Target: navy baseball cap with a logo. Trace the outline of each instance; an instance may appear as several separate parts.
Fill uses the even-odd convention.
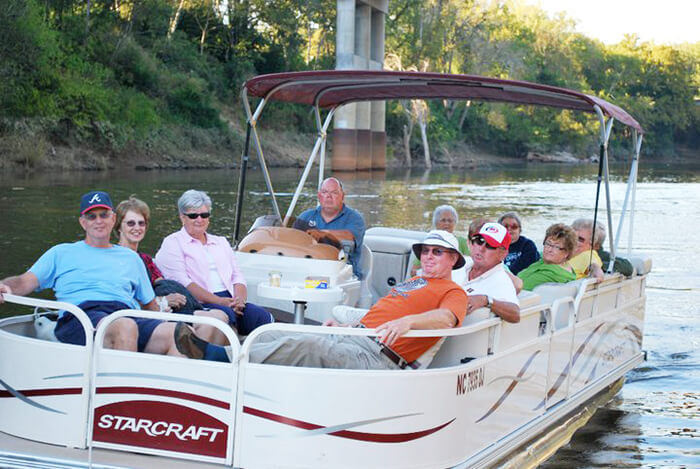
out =
[[[85,194],[81,197],[80,214],[82,215],[91,210],[97,208],[105,208],[113,211],[113,206],[110,197],[106,192],[100,191],[92,191]]]

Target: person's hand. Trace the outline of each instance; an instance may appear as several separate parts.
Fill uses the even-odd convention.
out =
[[[168,303],[167,297],[166,296],[162,296],[160,297],[156,297],[155,300],[155,304],[157,308],[157,311],[164,312],[168,312],[168,313],[172,312],[172,309]]]
[[[246,306],[246,302],[242,299],[237,297],[233,299],[231,308],[239,315],[243,315],[243,310]]]
[[[4,302],[3,293],[8,294],[12,294],[12,292],[11,288],[7,285],[6,284],[0,283],[0,303],[2,303]]]
[[[468,297],[467,315],[477,309],[488,306],[488,297],[485,295],[472,295]]]
[[[177,309],[185,305],[187,300],[185,296],[181,294],[177,293],[172,293],[165,296],[168,303],[168,306],[172,309]]]
[[[311,236],[318,242],[324,235],[324,233],[317,229],[310,229],[305,231]]]
[[[411,322],[408,316],[390,321],[379,326],[376,329],[379,338],[381,342],[388,346],[393,345],[397,339],[411,330]]]
[[[340,327],[341,325],[339,322],[334,319],[329,319],[325,321],[324,321],[322,325],[328,327]]]

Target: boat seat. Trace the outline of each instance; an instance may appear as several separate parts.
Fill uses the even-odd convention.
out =
[[[540,304],[551,304],[554,300],[568,296],[575,298],[577,294],[583,279],[579,279],[570,282],[562,283],[549,282],[540,284],[533,289],[533,292],[540,296]]]
[[[627,258],[635,269],[637,275],[643,275],[647,274],[651,271],[652,267],[652,260],[650,256],[642,255],[635,255],[635,256]]]
[[[295,257],[330,260],[339,260],[339,249],[326,244],[320,244],[306,232],[292,228],[264,226],[255,229],[243,238],[238,246],[238,250],[242,252]]]
[[[541,303],[541,297],[536,293],[532,291],[522,290],[518,295],[519,304],[521,311]]]
[[[374,255],[369,246],[364,242],[361,247],[362,251],[360,264],[360,268],[363,275],[361,283],[360,297],[358,301],[358,307],[363,308],[368,308],[377,301],[380,297],[375,288],[372,281],[374,272]]]
[[[437,368],[455,366],[465,363],[473,359],[488,355],[490,328],[483,329],[466,335],[446,337],[444,342],[433,358],[428,368]],[[483,321],[490,319],[493,315],[488,308],[479,308],[466,316],[461,327],[471,326]]]
[[[363,242],[372,252],[373,258],[373,270],[371,285],[378,298],[386,295],[393,286],[405,280],[413,244],[423,239],[426,233],[415,231],[391,228],[375,227],[366,231]]]

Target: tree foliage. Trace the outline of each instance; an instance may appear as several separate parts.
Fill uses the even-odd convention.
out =
[[[49,138],[68,142],[79,141],[114,148],[147,139],[148,135],[165,127],[202,128],[225,135],[229,131],[220,118],[222,106],[238,107],[238,89],[245,79],[256,74],[335,67],[335,0],[7,0],[0,10],[0,116],[3,122],[19,119],[41,119]],[[676,142],[697,148],[700,138],[700,108],[695,104],[700,84],[700,43],[674,46],[643,42],[633,35],[611,47],[575,32],[575,21],[563,15],[551,17],[542,10],[513,0],[391,0],[386,21],[386,54],[397,57],[405,67],[438,72],[476,74],[531,81],[575,89],[618,103],[638,119],[646,131],[646,152],[672,153]],[[591,116],[537,108],[433,101],[423,114],[431,146],[436,149],[463,142],[482,146],[518,157],[533,149],[567,149],[582,153],[591,152]],[[308,110],[289,105],[275,110],[271,126],[310,130]],[[389,103],[386,128],[399,138],[410,114],[403,103]],[[414,149],[428,146],[418,133],[408,132]],[[0,138],[9,126],[0,124]]]

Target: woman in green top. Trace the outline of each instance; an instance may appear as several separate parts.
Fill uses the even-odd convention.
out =
[[[531,290],[539,284],[550,282],[563,283],[576,280],[576,275],[568,262],[574,251],[577,241],[576,232],[570,227],[564,224],[554,224],[547,229],[545,236],[542,258],[520,272],[516,275],[523,280],[523,290]]]
[[[441,205],[436,208],[433,213],[433,229],[448,231],[453,234],[458,222],[458,215],[455,209],[450,205]],[[459,245],[459,251],[466,256],[470,255],[468,247],[467,239],[461,236],[455,235]],[[415,275],[418,269],[420,269],[420,260],[416,259],[412,267],[411,275]]]

